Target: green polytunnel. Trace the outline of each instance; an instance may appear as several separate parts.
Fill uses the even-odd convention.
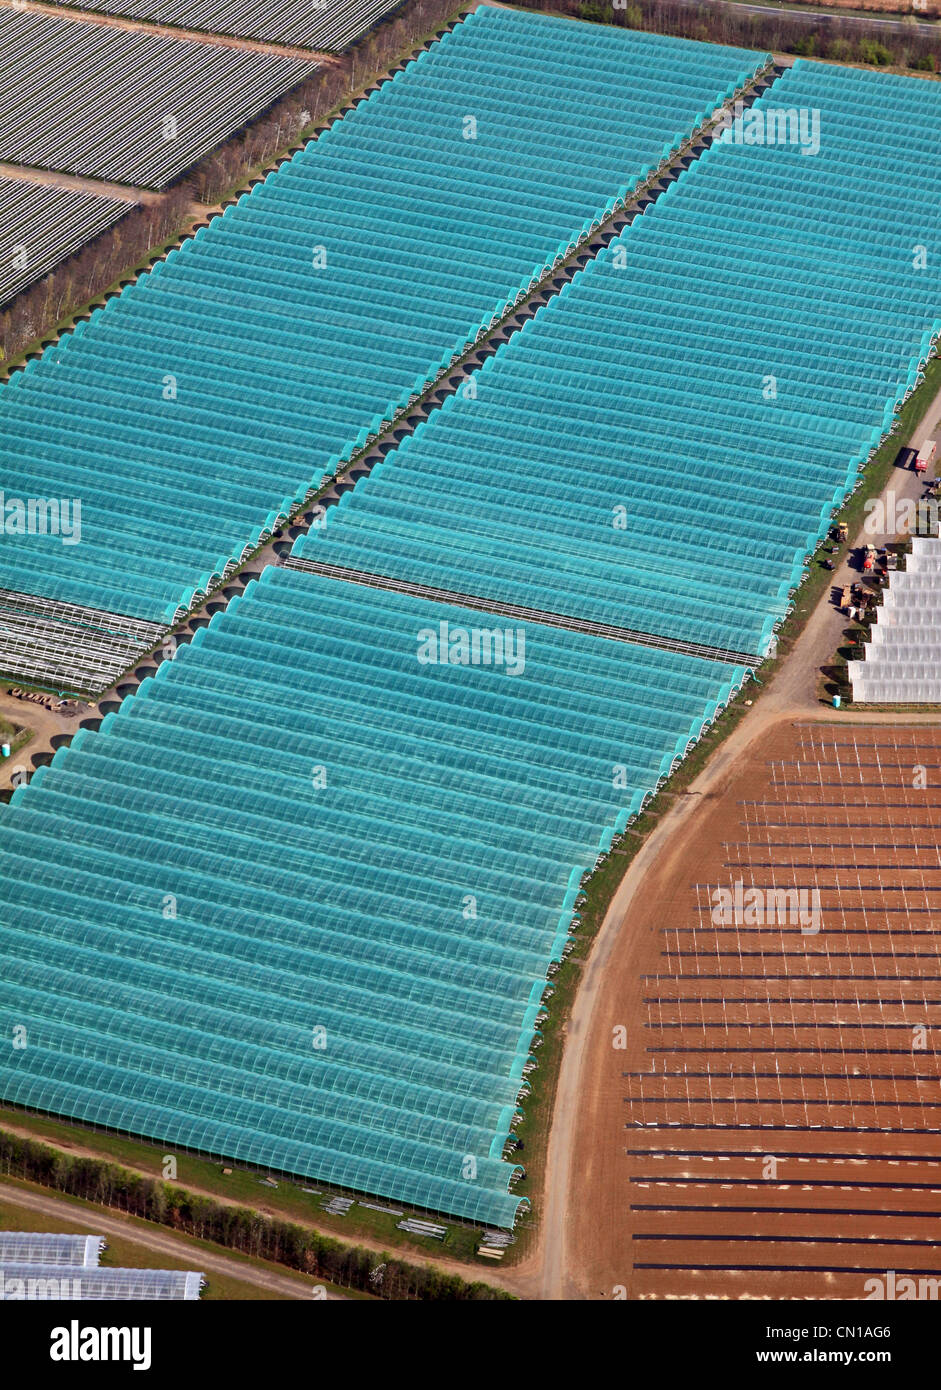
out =
[[[82,546],[68,547],[8,535],[0,565],[0,587],[157,621],[186,610],[206,587],[196,576],[222,572],[267,533],[278,498],[301,496],[332,459],[347,460],[486,330],[551,266],[557,249],[571,244],[601,217],[616,195],[676,130],[691,131],[704,102],[764,54],[496,9],[484,19],[468,18],[284,163],[24,369],[0,393],[0,440],[9,495],[82,497],[87,521]],[[463,120],[470,110],[478,121],[477,139],[464,139]]]
[[[505,1157],[520,1103],[536,1081],[548,978],[570,948],[585,874],[656,782],[678,739],[739,675],[718,663],[527,623],[521,667],[418,660],[427,632],[473,628],[489,619],[480,612],[270,567],[93,731],[64,748],[1,808],[4,889],[0,917],[0,1019],[26,1021],[31,1046],[0,1055],[0,1096],[7,1101],[241,1162],[497,1226],[511,1226],[526,1201],[514,1192],[523,1170]],[[55,842],[56,875],[48,874],[48,846]]]
[[[812,556],[873,450],[882,442],[937,333],[938,268],[932,262],[913,276],[908,232],[884,215],[872,190],[889,182],[902,189],[919,227],[941,229],[941,181],[929,134],[941,113],[941,95],[933,85],[899,77],[878,87],[884,101],[850,72],[799,61],[757,100],[756,111],[780,103],[820,111],[829,136],[811,159],[794,145],[749,146],[719,141],[482,366],[475,395],[431,416],[360,485],[325,530],[295,546],[297,555],[702,646],[755,664],[770,650]],[[776,276],[767,279],[769,245],[775,257]]]

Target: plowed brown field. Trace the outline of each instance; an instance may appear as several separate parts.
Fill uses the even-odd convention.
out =
[[[592,1025],[574,1158],[574,1202],[569,1211],[565,1280],[570,1297],[864,1298],[868,1278],[941,1273],[941,728],[806,724],[781,725],[695,818],[686,843],[655,871],[611,961]],[[805,921],[771,899],[769,890],[804,890]],[[717,888],[732,889],[742,883],[740,907],[717,921]],[[744,911],[747,889],[762,889],[758,910]]]

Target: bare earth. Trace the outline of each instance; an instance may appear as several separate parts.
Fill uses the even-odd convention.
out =
[[[938,1100],[941,1059],[931,1038],[941,1019],[941,976],[936,927],[941,886],[941,729],[783,722],[736,771],[699,799],[694,815],[645,879],[626,934],[610,956],[585,1045],[573,1140],[564,1264],[555,1268],[555,1297],[760,1297],[861,1298],[866,1277],[890,1269],[938,1273],[937,1239],[941,1207],[941,1111]],[[714,890],[739,880],[747,887],[798,887],[819,893],[819,917],[804,930],[798,920],[716,923]],[[619,1026],[627,1039],[623,1051],[613,1046]],[[914,778],[917,766],[926,768],[927,787]]]

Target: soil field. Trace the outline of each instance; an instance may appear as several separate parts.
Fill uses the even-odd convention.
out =
[[[941,1273],[941,728],[787,722],[775,728],[700,809],[682,842],[658,864],[608,966],[586,1053],[567,1226],[566,1296],[586,1298],[866,1298],[868,1279]]]

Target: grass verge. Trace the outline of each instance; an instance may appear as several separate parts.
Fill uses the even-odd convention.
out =
[[[171,1145],[160,1146],[140,1140],[3,1106],[0,1110],[0,1127],[36,1138],[67,1154],[87,1153],[116,1163],[155,1179],[163,1179],[165,1156],[176,1158],[176,1182],[191,1190],[245,1206],[266,1216],[281,1217],[345,1241],[365,1239],[406,1256],[411,1253],[433,1258],[443,1255],[450,1259],[471,1261],[483,1269],[490,1262],[474,1258],[480,1230],[445,1217],[439,1219],[448,1229],[445,1241],[413,1236],[397,1228],[398,1217],[360,1206],[361,1200],[375,1201],[382,1206],[396,1207],[392,1201],[358,1197],[347,1216],[335,1216],[322,1210],[320,1202],[338,1190],[320,1184],[276,1176],[277,1187],[267,1186],[267,1172],[234,1165],[227,1176],[219,1162],[183,1152]],[[319,1190],[324,1196],[316,1196],[303,1190],[304,1186]],[[417,1213],[404,1206],[405,1215]]]

